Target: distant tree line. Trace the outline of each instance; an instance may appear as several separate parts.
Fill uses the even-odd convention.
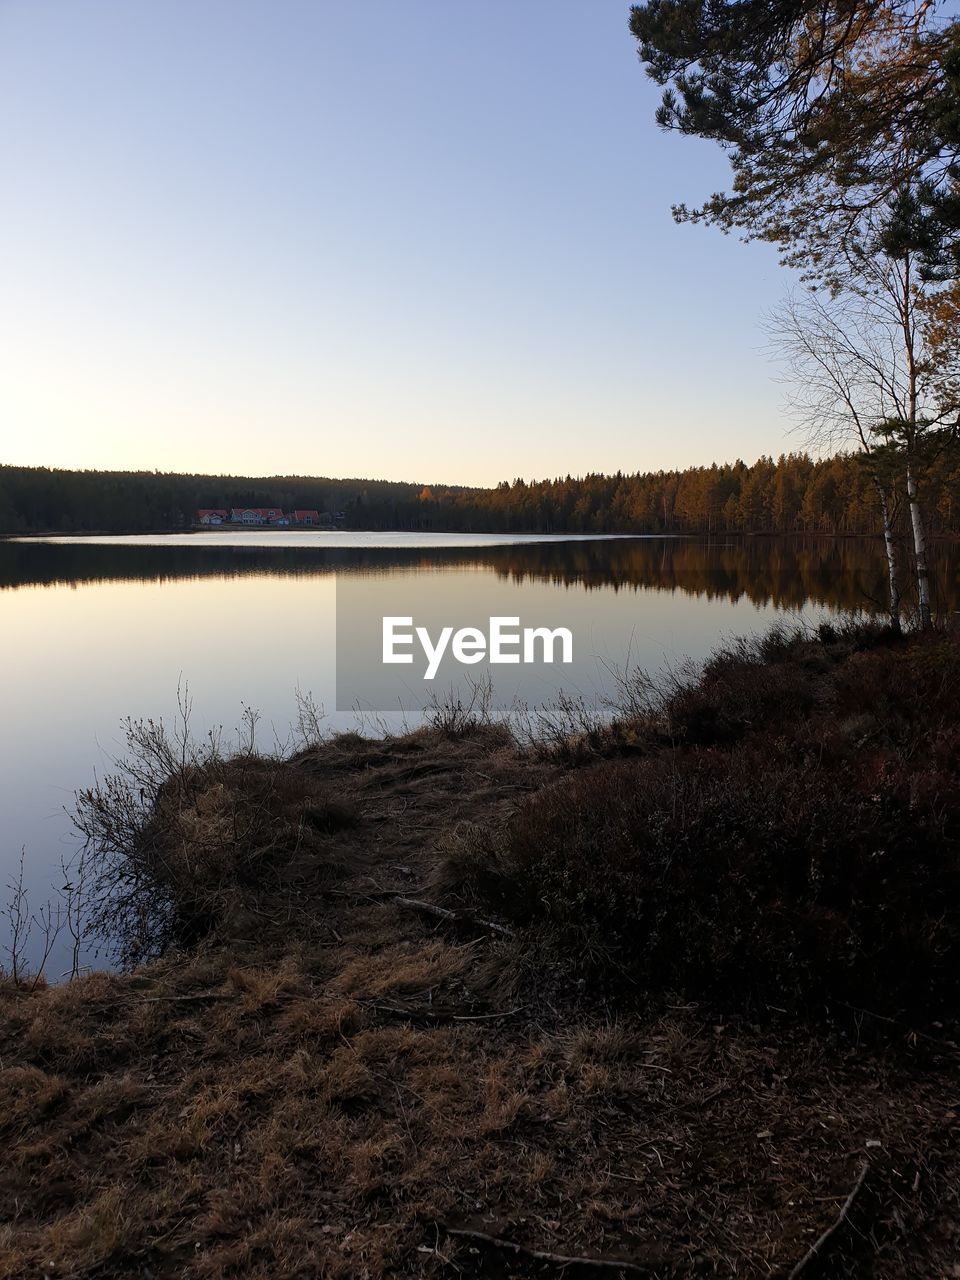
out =
[[[874,534],[881,529],[880,509],[869,469],[857,455],[840,455],[821,461],[797,452],[777,458],[763,457],[751,466],[742,462],[651,473],[599,475],[534,482],[502,482],[496,489],[455,493],[434,489],[420,492],[419,527],[572,533],[783,533]],[[960,533],[960,458],[932,463],[924,478],[935,532]]]
[[[275,506],[344,512],[347,529],[491,532],[598,533],[780,533],[875,534],[881,530],[881,514],[873,476],[862,455],[844,454],[818,461],[801,452],[778,457],[679,470],[505,482],[492,489],[433,486],[382,481],[289,477],[257,479],[141,472],[64,471],[41,468],[0,467],[0,532],[136,532],[190,528],[199,507]],[[933,458],[919,479],[932,532],[960,534],[960,457],[953,450]]]

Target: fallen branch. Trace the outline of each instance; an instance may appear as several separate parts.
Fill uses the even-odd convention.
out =
[[[535,1249],[486,1232],[470,1228],[458,1228],[439,1223],[439,1227],[449,1236],[481,1244],[528,1259],[565,1268],[575,1266],[652,1277],[656,1272],[649,1267],[623,1259],[565,1255],[549,1251]]]
[[[396,889],[376,889],[372,891],[344,890],[333,888],[327,888],[323,891],[328,895],[350,899],[354,901],[381,902],[394,898],[396,894]],[[415,891],[423,886],[410,886]]]
[[[357,1002],[378,1013],[391,1017],[413,1022],[424,1022],[430,1024],[449,1022],[453,1020],[453,1015],[447,1010],[432,1008],[428,1006],[416,1006],[400,1004],[391,1004],[372,1001],[368,1002],[362,997],[358,997]]]
[[[464,1013],[457,1010],[470,1006],[417,1005],[395,1002],[388,1003],[356,997],[357,1001],[377,1012],[393,1017],[414,1021],[437,1023],[494,1020],[509,1018],[522,1011],[527,1006],[518,1006],[510,1010],[481,1013]]]
[[[394,900],[398,907],[452,923],[464,924],[506,937],[514,937],[514,930],[508,926],[476,916],[473,912],[465,910],[451,910],[417,899],[412,899],[398,896]]]
[[[241,993],[205,992],[201,993],[178,995],[165,995],[138,997],[133,998],[139,1003],[188,1002],[199,1002],[211,1000],[234,1000],[240,998]]]
[[[481,1021],[512,1017],[528,1006],[522,1005],[506,1011],[485,1013],[477,1014],[453,1014],[453,1021]]]
[[[806,1273],[809,1267],[822,1256],[833,1238],[848,1219],[851,1211],[864,1185],[870,1165],[869,1160],[864,1160],[857,1178],[838,1215],[831,1225],[826,1229],[788,1274],[787,1280],[795,1280]]]

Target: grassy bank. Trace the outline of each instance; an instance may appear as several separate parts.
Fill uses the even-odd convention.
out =
[[[0,984],[0,1274],[15,1276],[429,1276],[550,1275],[929,1276],[954,1274],[958,1209],[957,1043],[960,648],[953,637],[894,638],[864,629],[742,643],[716,656],[694,680],[625,688],[623,712],[604,727],[561,721],[543,744],[521,746],[505,728],[450,714],[405,737],[376,742],[350,735],[310,744],[285,760],[173,745],[154,726],[132,726],[131,770],[81,798],[80,817],[97,856],[100,927],[110,927],[132,968],[57,986]]]

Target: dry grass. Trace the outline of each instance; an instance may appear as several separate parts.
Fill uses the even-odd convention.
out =
[[[817,1044],[783,1028],[712,1024],[698,1008],[680,1008],[649,1022],[590,1020],[571,1027],[509,1018],[421,1027],[385,1016],[372,1004],[337,990],[338,964],[316,971],[282,959],[279,976],[231,966],[224,956],[222,981],[211,987],[209,965],[157,965],[138,977],[77,985],[71,994],[75,1013],[89,1023],[95,1051],[79,1072],[65,1055],[48,1007],[59,993],[4,990],[0,1110],[6,1158],[0,1178],[0,1270],[6,1276],[424,1275],[490,1275],[491,1252],[445,1236],[443,1226],[469,1224],[542,1250],[645,1261],[652,1275],[781,1274],[835,1216],[865,1154],[875,1165],[869,1239],[851,1255],[852,1275],[937,1275],[956,1208],[956,1119],[943,1102],[956,1059],[947,1048],[908,1048],[878,1056],[844,1040]],[[388,954],[381,976],[370,966],[368,991],[390,989]],[[200,984],[214,999],[193,1002],[158,997],[196,994]],[[431,942],[426,972],[437,975],[438,942]]]

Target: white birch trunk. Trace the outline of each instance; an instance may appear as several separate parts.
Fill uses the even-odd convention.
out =
[[[883,532],[888,569],[889,585],[889,614],[891,626],[898,634],[901,630],[901,591],[898,554],[886,491],[879,480],[874,478],[881,506]]]
[[[932,622],[929,569],[927,555],[924,524],[918,494],[916,481],[912,467],[908,462],[907,471],[907,489],[913,535],[918,591],[918,603],[920,624],[923,629],[930,629]]]
[[[909,429],[906,444],[906,471],[907,489],[914,543],[915,563],[918,588],[918,609],[921,628],[925,630],[932,626],[929,571],[924,526],[913,463],[913,457],[917,448],[918,418],[918,369],[915,350],[915,333],[914,328],[915,308],[911,278],[911,258],[909,254],[904,259],[902,280],[901,317],[907,373],[907,424]]]

